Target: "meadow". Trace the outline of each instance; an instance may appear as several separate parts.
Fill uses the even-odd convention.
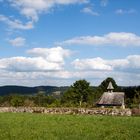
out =
[[[140,117],[120,117],[102,116],[80,115],[53,115],[39,114],[19,113],[0,113],[0,140],[139,140],[140,138]]]

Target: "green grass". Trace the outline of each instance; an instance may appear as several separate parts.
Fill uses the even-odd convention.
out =
[[[139,140],[140,138],[140,117],[118,117],[104,116],[74,115],[48,115],[42,114],[10,113],[0,113],[0,140]]]

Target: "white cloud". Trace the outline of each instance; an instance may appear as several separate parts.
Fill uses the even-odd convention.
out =
[[[127,59],[129,63],[128,67],[131,68],[136,69],[140,69],[140,62],[139,64],[140,60],[140,55],[131,55],[127,57]]]
[[[9,42],[12,46],[19,47],[24,46],[26,43],[26,39],[21,37],[18,37],[14,39],[10,39]]]
[[[24,15],[28,18],[30,18],[34,21],[37,21],[38,19],[38,15],[43,12],[48,12],[57,5],[66,5],[73,4],[88,3],[88,0],[9,0],[9,2],[10,2],[12,6],[17,7],[15,8],[19,9],[20,13]]]
[[[77,75],[76,80],[81,79],[87,79],[90,83],[91,81],[91,85],[97,86],[98,85],[104,80],[108,77],[110,77],[114,78],[117,84],[121,86],[133,86],[138,85],[140,84],[139,80],[140,78],[140,74],[138,73],[133,73],[118,71],[101,71],[97,70],[95,71],[91,70],[93,71],[83,71],[75,72]]]
[[[77,37],[67,40],[64,41],[58,44],[69,45],[78,44],[82,45],[86,45],[101,46],[109,45],[110,47],[110,45],[115,46],[140,46],[140,36],[137,35],[133,33],[120,32],[118,33],[113,32],[111,33],[106,34],[103,36],[85,36]]]
[[[30,29],[34,28],[34,23],[38,21],[39,17],[39,13],[40,14],[44,12],[50,12],[52,9],[53,8],[58,5],[62,5],[77,4],[87,3],[90,1],[86,0],[8,0],[10,4],[10,5],[19,10],[20,14],[24,15],[29,21],[26,23],[25,24],[21,22],[22,21],[16,19],[12,19],[6,16],[2,15],[0,15],[0,21],[1,21],[8,25],[13,29],[29,30]],[[5,2],[1,0],[0,2]]]
[[[138,63],[140,60],[140,55],[133,55],[129,56],[124,59],[105,60],[101,58],[98,58],[77,60],[73,62],[73,66],[77,69],[71,69],[70,71],[64,70],[64,65],[63,60],[58,62],[56,60],[56,62],[51,59],[51,61],[47,61],[47,55],[40,51],[38,54],[33,51],[36,56],[37,57],[16,57],[6,58],[0,59],[0,83],[1,85],[5,85],[9,84],[29,86],[42,85],[54,85],[58,86],[71,85],[76,80],[83,79],[83,78],[88,80],[91,84],[92,85],[99,85],[105,78],[109,77],[113,77],[116,81],[118,85],[139,85],[140,73],[139,75],[140,68],[140,64]],[[63,59],[67,56],[69,55],[66,55]]]
[[[112,70],[112,67],[110,65],[106,64],[106,61],[98,57],[99,58],[87,59],[83,59],[81,60],[77,59],[73,62],[72,63],[76,69],[83,70]]]
[[[115,13],[120,15],[129,14],[134,14],[138,12],[134,9],[124,10],[126,9],[117,9],[115,12]]]
[[[99,57],[98,58],[84,59],[80,59],[82,60],[77,59],[72,62],[72,65],[76,68],[74,69],[85,70],[100,70],[105,71],[103,70],[110,71],[120,71],[135,72],[139,72],[140,70],[140,64],[138,63],[140,60],[140,55],[131,55],[129,56],[124,59],[119,59],[109,60],[105,60]]]
[[[82,9],[81,12],[95,16],[99,16],[100,14],[97,12],[93,11],[91,7],[86,7]]]
[[[15,19],[13,20],[8,17],[4,16],[5,15],[0,15],[0,21],[5,23],[5,24],[9,25],[10,28],[15,29],[28,30],[33,28],[33,22],[30,21],[24,24],[19,20]]]
[[[101,0],[101,6],[106,7],[108,4],[108,0]]]
[[[51,62],[60,63],[64,63],[64,59],[65,57],[69,57],[71,53],[71,51],[66,49],[61,48],[63,47],[57,46],[59,47],[51,48],[35,48],[31,50],[26,51],[30,54],[31,54],[35,56],[40,56],[47,60],[47,61]]]
[[[65,61],[64,59],[70,55],[70,51],[68,50],[66,50],[60,47],[55,47],[57,48],[36,48],[32,50],[28,51],[31,53],[37,55],[36,57],[18,57],[4,58],[0,59],[0,69],[11,71],[18,71],[22,72],[27,71],[25,72],[38,71],[53,71],[62,70],[64,65]],[[38,52],[38,53],[36,52],[37,50]]]
[[[31,71],[42,71],[61,70],[63,65],[63,63],[55,63],[49,62],[43,58],[41,57],[33,57],[35,58],[27,57],[12,57],[10,58],[6,58],[0,59],[0,69],[4,69],[10,71],[22,71],[20,72],[24,71],[22,72],[26,71],[30,72]]]
[[[37,72],[17,72],[0,70],[0,85],[20,85],[29,86],[48,85],[63,86],[67,85],[68,86],[70,85],[77,80],[81,79],[85,79],[92,83],[90,84],[94,86],[95,86],[99,85],[102,81],[108,77],[113,77],[117,83],[119,85],[123,86],[130,85],[139,85],[140,74],[138,73],[133,73],[108,71],[85,71],[65,71],[63,70],[59,71],[55,71]]]
[[[61,86],[73,84],[71,82],[71,80],[65,78],[69,77],[69,72],[65,71],[61,70],[63,71],[54,71],[38,72],[18,72],[10,71],[0,70],[0,85],[18,85],[31,86],[48,85],[52,85]]]

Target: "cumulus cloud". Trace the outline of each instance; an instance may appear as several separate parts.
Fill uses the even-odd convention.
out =
[[[114,12],[119,15],[130,14],[135,14],[137,11],[134,9],[124,10],[126,9],[118,9]]]
[[[76,68],[74,69],[85,70],[100,70],[105,71],[103,70],[110,71],[124,71],[131,72],[131,71],[135,72],[139,72],[140,70],[140,64],[138,63],[140,60],[140,55],[129,55],[131,56],[127,56],[125,59],[121,59],[107,60],[103,59],[99,57],[98,58],[84,59],[77,59],[72,62],[72,65]]]
[[[33,58],[29,57],[13,57],[9,58],[6,58],[0,59],[0,69],[4,69],[10,71],[22,71],[20,72],[24,71],[22,72],[26,71],[30,72],[31,71],[43,71],[56,70],[60,70],[62,69],[62,65],[64,64],[60,63],[53,63],[49,62],[41,57],[37,57]]]
[[[67,71],[63,70],[59,71],[54,71],[36,72],[21,72],[9,71],[1,70],[0,68],[0,85],[12,85],[10,84],[17,85],[31,86],[46,85],[51,85],[62,86],[66,85],[68,86],[70,85],[77,80],[82,79],[87,79],[90,83],[91,81],[91,85],[97,86],[98,85],[105,79],[108,77],[113,77],[119,86],[120,85],[124,85],[122,86],[131,85],[139,85],[140,74],[138,73],[119,72],[109,71],[95,71],[91,70],[83,71]]]
[[[34,56],[41,56],[47,60],[47,61],[52,62],[60,63],[64,63],[64,59],[65,57],[69,57],[71,53],[71,51],[67,49],[63,49],[62,47],[58,46],[59,47],[51,48],[35,48],[27,51],[28,53]]]
[[[12,46],[19,47],[24,46],[26,43],[26,39],[22,37],[18,37],[14,39],[10,39],[9,42]]]
[[[3,22],[9,26],[10,28],[15,29],[28,30],[33,28],[33,23],[34,22],[30,21],[24,24],[19,20],[15,19],[14,20],[9,18],[10,17],[3,16],[5,15],[0,15],[0,21]]]
[[[140,64],[138,63],[140,60],[140,55],[131,55],[123,59],[106,60],[98,57],[98,58],[87,59],[77,60],[73,61],[72,66],[76,69],[66,70],[64,68],[64,59],[70,55],[66,53],[69,51],[61,48],[63,59],[58,61],[53,60],[53,59],[57,59],[57,57],[53,57],[49,58],[48,47],[47,50],[48,55],[47,56],[45,52],[43,52],[45,48],[42,48],[42,51],[37,48],[37,50],[35,49],[30,50],[30,53],[35,56],[33,57],[16,57],[6,58],[0,59],[0,84],[3,85],[9,84],[24,85],[28,86],[43,85],[55,85],[59,86],[70,85],[76,80],[81,79],[87,79],[93,85],[99,85],[105,78],[109,77],[113,77],[119,85],[138,85],[139,83],[140,73],[139,75],[140,68]],[[57,52],[57,46],[56,48],[52,48],[53,50]],[[60,51],[60,47],[58,47],[58,52]],[[58,56],[55,52],[54,55]],[[53,53],[52,49],[50,52]],[[38,49],[38,54],[37,52]]]
[[[33,21],[37,21],[38,19],[38,15],[43,12],[48,12],[57,5],[64,5],[75,4],[88,3],[88,0],[9,0],[9,2],[10,2],[12,6],[17,7],[15,8],[19,9],[20,13],[24,15],[28,18],[32,19]]]
[[[112,70],[112,67],[106,63],[106,61],[99,57],[98,58],[88,59],[80,59],[82,60],[77,59],[74,61],[72,63],[76,69],[85,70],[93,70],[91,69],[96,70]]]
[[[106,34],[103,36],[84,36],[72,38],[73,39],[66,40],[58,44],[68,45],[72,45],[75,44],[84,45],[101,46],[109,45],[116,46],[140,46],[140,36],[137,35],[133,33],[122,32],[116,33],[117,32],[113,32]]]
[[[93,8],[90,7],[86,7],[82,9],[81,12],[95,16],[99,16],[100,14],[97,12],[91,9]]]
[[[0,68],[0,85],[17,85],[32,86],[47,85],[51,85],[55,86],[53,85],[60,86],[69,85],[71,84],[71,80],[68,79],[68,81],[67,80],[68,76],[69,78],[70,73],[66,71],[60,70],[62,71],[50,71],[40,72],[42,71],[36,72],[23,72],[9,71],[1,70]],[[69,84],[68,82],[69,81]]]
[[[4,58],[0,59],[0,69],[4,70],[13,71],[18,71],[22,72],[27,71],[27,72],[36,71],[55,71],[62,70],[64,65],[65,61],[64,59],[70,55],[70,51],[68,50],[66,50],[60,47],[55,47],[57,48],[36,48],[32,50],[28,51],[31,53],[36,55],[36,57],[18,57]]]

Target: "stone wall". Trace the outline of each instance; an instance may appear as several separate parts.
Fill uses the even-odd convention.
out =
[[[129,109],[119,109],[103,108],[90,108],[92,109],[84,108],[52,108],[36,107],[17,107],[19,108],[11,107],[0,107],[0,112],[12,112],[14,113],[19,112],[36,113],[53,114],[81,114],[98,115],[102,115],[119,116],[130,116],[132,115],[132,111]]]

